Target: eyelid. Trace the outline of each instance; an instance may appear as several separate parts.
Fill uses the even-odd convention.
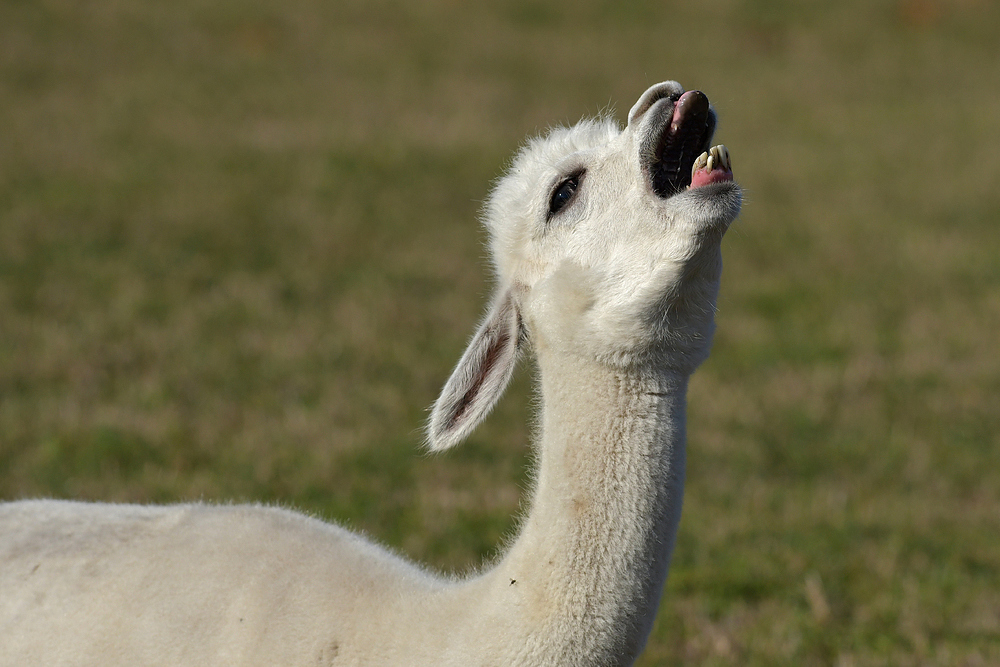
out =
[[[550,219],[554,216],[559,214],[562,210],[574,200],[581,185],[586,172],[586,168],[579,168],[567,174],[559,179],[550,190],[550,193],[548,198],[549,210],[546,217]],[[575,187],[567,200],[562,202],[556,210],[552,209],[555,198],[562,188],[571,181],[576,181]]]

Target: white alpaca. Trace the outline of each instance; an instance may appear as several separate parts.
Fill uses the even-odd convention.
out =
[[[493,193],[484,213],[499,282],[492,306],[434,407],[429,427],[429,447],[442,450],[460,442],[490,410],[508,383],[520,349],[530,343],[538,362],[542,398],[536,481],[531,509],[509,550],[492,568],[462,580],[440,578],[338,527],[286,510],[254,506],[179,505],[164,508],[33,500],[0,505],[0,665],[198,665],[538,666],[632,664],[646,642],[659,603],[680,516],[685,462],[685,394],[689,376],[708,354],[721,267],[720,240],[741,206],[724,147],[708,148],[716,120],[705,96],[666,81],[647,90],[633,107],[624,130],[610,120],[585,121],[528,143]]]

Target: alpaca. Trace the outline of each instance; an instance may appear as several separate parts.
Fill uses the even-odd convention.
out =
[[[476,666],[631,665],[646,642],[658,606],[680,518],[685,464],[685,397],[689,376],[709,353],[721,267],[721,238],[740,210],[741,198],[724,146],[709,147],[717,118],[704,94],[667,81],[648,88],[631,110],[624,128],[608,118],[584,121],[527,142],[491,195],[483,212],[498,282],[491,307],[432,409],[427,436],[431,450],[452,448],[474,429],[503,393],[522,349],[529,345],[537,360],[541,400],[532,506],[505,554],[493,566],[464,578],[443,578],[337,526],[287,510],[256,506],[137,506],[42,500],[0,504],[0,665],[269,665]]]

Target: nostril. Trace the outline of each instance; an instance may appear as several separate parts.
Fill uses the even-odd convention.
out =
[[[663,99],[669,99],[672,103],[676,103],[684,93],[684,88],[674,81],[668,81],[650,87],[639,99],[629,112],[628,121],[628,125],[632,125],[636,122],[655,104]]]

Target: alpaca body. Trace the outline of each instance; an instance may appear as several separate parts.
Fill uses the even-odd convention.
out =
[[[595,372],[586,378],[561,376],[548,395],[570,392],[574,399],[559,405],[592,404],[596,399],[617,406],[618,419],[589,424],[585,416],[546,409],[543,430],[557,429],[563,437],[543,452],[535,501],[518,539],[494,569],[466,580],[441,579],[337,526],[281,509],[253,506],[183,505],[160,507],[29,500],[0,506],[0,591],[11,592],[0,597],[0,665],[115,665],[107,640],[111,637],[123,664],[164,665],[601,665],[630,664],[646,639],[665,578],[683,477],[683,442],[667,412],[682,411],[683,387],[667,378],[632,378]],[[66,655],[50,653],[62,643]]]
[[[366,664],[378,664],[383,657],[406,654],[391,646],[400,636],[393,624],[396,600],[431,600],[439,585],[428,575],[338,527],[288,511],[264,507],[188,505],[161,507],[125,506],[48,501],[29,501],[7,505],[0,515],[2,533],[0,591],[0,665],[284,665],[359,664],[349,658],[362,635],[383,637]],[[353,618],[367,624],[359,629],[344,622]],[[363,618],[356,618],[358,609],[367,610]]]
[[[42,500],[0,504],[0,665],[240,665],[476,666],[631,665],[642,649],[654,621],[680,518],[685,456],[685,396],[689,376],[709,352],[721,266],[720,239],[739,211],[740,199],[724,147],[706,150],[716,122],[706,98],[669,81],[649,88],[632,109],[626,129],[606,120],[560,129],[525,146],[491,197],[484,214],[499,282],[491,308],[434,406],[428,428],[429,448],[440,451],[458,443],[483,419],[503,392],[522,348],[530,343],[540,374],[541,416],[536,442],[538,467],[530,510],[506,553],[492,567],[462,580],[439,577],[339,527],[286,510],[256,506],[187,505],[148,507]]]

